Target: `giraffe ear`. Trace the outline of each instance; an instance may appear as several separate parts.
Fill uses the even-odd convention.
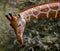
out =
[[[21,18],[19,13],[18,16],[20,18]]]

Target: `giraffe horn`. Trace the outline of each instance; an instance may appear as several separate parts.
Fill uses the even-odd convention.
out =
[[[11,17],[7,15],[4,16],[7,17],[8,20],[11,21]]]
[[[12,13],[9,13],[9,15],[12,19],[16,19]]]
[[[9,13],[10,16],[13,17],[12,14],[13,13]]]

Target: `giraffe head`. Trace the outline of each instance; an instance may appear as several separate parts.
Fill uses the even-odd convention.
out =
[[[15,31],[17,39],[21,45],[23,42],[23,38],[22,38],[25,25],[25,23],[23,19],[21,19],[19,14],[15,15],[14,15],[10,13],[7,15],[6,16],[7,18],[10,22],[10,24]]]

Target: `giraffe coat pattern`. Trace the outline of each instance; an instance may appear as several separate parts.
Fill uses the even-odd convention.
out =
[[[60,17],[60,2],[50,2],[48,3],[40,4],[30,8],[25,10],[21,12],[20,13],[21,18],[26,20],[30,20],[35,17],[36,18],[40,18],[47,17],[47,18],[51,17],[56,18]]]

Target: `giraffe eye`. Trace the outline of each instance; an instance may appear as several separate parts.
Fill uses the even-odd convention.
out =
[[[18,27],[22,26],[20,25],[22,24],[18,24]]]

